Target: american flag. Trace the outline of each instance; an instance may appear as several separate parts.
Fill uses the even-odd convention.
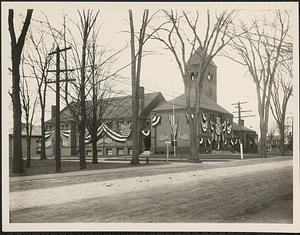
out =
[[[175,115],[169,115],[169,119],[171,130],[171,135],[173,140],[175,140],[177,138],[178,122],[178,118],[179,117],[175,118]]]
[[[220,120],[221,122],[220,117],[216,117],[216,134],[219,135],[221,134],[220,122]]]
[[[129,136],[131,133],[130,124],[126,125],[127,124],[121,124],[120,122],[119,126],[120,124],[120,132],[123,137],[129,137]]]

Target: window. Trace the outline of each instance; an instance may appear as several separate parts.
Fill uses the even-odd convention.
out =
[[[52,125],[50,125],[49,128],[49,130],[52,130]]]
[[[112,155],[112,149],[106,149],[106,155]]]
[[[61,126],[62,131],[64,128],[65,130],[65,125],[63,123]]]
[[[128,154],[130,154],[131,156],[132,152],[132,148],[128,148]]]
[[[66,124],[66,129],[70,128],[69,127],[69,124]]]
[[[102,149],[98,149],[97,151],[97,155],[103,155]]]
[[[123,155],[124,153],[124,149],[122,148],[118,148],[117,151],[117,155]]]
[[[191,79],[192,81],[195,80],[195,76],[193,72],[191,74]]]
[[[90,156],[91,154],[92,156],[92,150],[86,150],[86,155]]]
[[[214,78],[214,74],[210,72],[208,72],[208,80],[213,80]]]
[[[48,126],[47,125],[45,126],[46,132],[48,130]]]
[[[197,73],[191,72],[191,79],[192,81],[197,79],[198,75],[198,71]]]
[[[150,120],[146,120],[146,127],[150,127]]]

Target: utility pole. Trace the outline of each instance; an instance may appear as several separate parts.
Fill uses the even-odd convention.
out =
[[[242,116],[241,113],[252,112],[252,110],[241,110],[241,104],[245,104],[247,103],[246,101],[240,102],[240,101],[236,103],[231,104],[234,105],[238,110],[232,113],[238,113],[238,116],[233,118],[238,118],[239,135],[240,139],[240,149],[241,159],[244,159],[243,154],[243,146],[244,138],[241,131],[241,125],[243,125],[242,118],[247,117],[253,117],[256,115],[250,115]]]
[[[54,81],[47,81],[47,83],[55,83],[56,85],[56,98],[55,123],[55,152],[56,168],[56,172],[60,172],[61,170],[61,151],[60,124],[60,82],[64,82],[73,81],[76,79],[68,80],[60,80],[60,72],[73,71],[75,70],[73,69],[69,69],[61,70],[60,67],[60,53],[67,50],[71,49],[71,47],[61,49],[57,46],[56,50],[50,53],[49,54],[49,55],[56,54],[56,69],[54,70],[48,70],[48,72],[55,72],[56,74],[56,80]]]

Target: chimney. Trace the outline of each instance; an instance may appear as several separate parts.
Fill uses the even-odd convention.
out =
[[[244,120],[240,119],[239,121],[238,119],[238,123],[240,126],[244,126]]]
[[[51,108],[51,118],[54,118],[55,117],[56,109],[56,105],[52,105]]]
[[[144,87],[140,86],[142,87],[139,87],[139,107],[140,113],[144,110],[145,102],[144,91]]]

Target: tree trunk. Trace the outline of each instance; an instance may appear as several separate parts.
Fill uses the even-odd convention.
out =
[[[98,163],[97,154],[97,141],[93,140],[92,143],[92,153],[93,155],[92,159],[93,157],[92,162],[93,164],[97,164]]]
[[[264,158],[266,158],[267,157],[266,148],[267,131],[265,123],[261,123],[260,126],[260,131],[261,135],[260,140],[259,152],[261,157]]]
[[[285,136],[284,129],[285,129],[284,127],[284,123],[282,120],[282,124],[281,122],[279,129],[280,131],[280,152],[283,157],[285,155],[284,146],[284,140]]]
[[[26,138],[27,153],[26,168],[30,168],[31,154],[31,137],[29,133]]]
[[[20,88],[19,83],[20,79],[19,68],[18,57],[17,59],[15,56],[11,59],[17,63],[13,63],[13,68],[12,72],[13,72],[12,80],[13,85],[12,90],[13,90],[12,94],[13,100],[13,132],[14,136],[13,141],[13,172],[16,173],[20,173],[24,171],[23,169],[22,154],[22,139],[21,135],[22,131],[21,118],[22,115],[20,97]]]
[[[45,109],[41,104],[41,147],[40,160],[44,160],[47,159],[46,156],[45,138]]]
[[[86,169],[85,154],[85,129],[81,126],[83,125],[80,125],[79,130],[79,151],[80,165],[80,169]]]
[[[139,88],[138,80],[136,72],[136,65],[135,44],[135,35],[133,21],[132,11],[130,9],[129,11],[130,28],[131,36],[131,65],[132,87],[132,116],[133,120],[132,131],[132,157],[131,164],[135,165],[140,163],[139,162],[139,134],[138,115],[139,106],[138,97],[138,86]]]
[[[199,161],[198,151],[197,138],[197,134],[195,128],[193,124],[191,124],[190,127],[191,139],[190,137],[191,143],[191,160],[197,162]]]

